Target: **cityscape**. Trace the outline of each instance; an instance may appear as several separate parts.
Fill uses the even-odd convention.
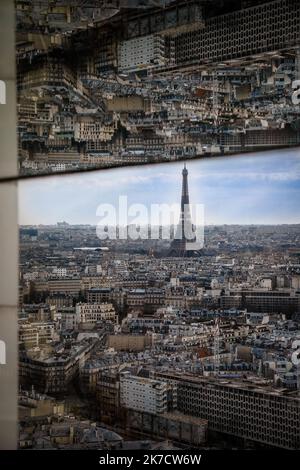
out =
[[[300,4],[294,0],[245,1],[177,0],[52,0],[16,0],[16,27],[18,139],[19,173],[24,176],[59,172],[217,156],[300,145],[300,126],[299,86],[300,74]]]
[[[75,466],[79,468],[108,465],[134,470],[141,465],[171,465],[244,466],[271,465],[272,458],[284,465],[300,446],[300,0],[0,0],[0,390],[0,467]]]
[[[54,224],[21,224],[20,229],[19,327],[19,449],[140,449],[144,450],[213,449],[299,449],[300,377],[299,355],[300,333],[300,223],[288,223],[280,216],[281,223],[265,224],[204,224],[204,246],[198,250],[189,250],[184,227],[194,221],[182,207],[197,202],[193,178],[209,164],[212,177],[221,165],[201,161],[167,164],[168,175],[176,174],[175,193],[182,210],[177,222],[183,229],[181,239],[113,239],[99,240],[95,224],[72,224],[62,220]],[[287,194],[291,204],[299,189],[298,157],[296,152],[280,152],[280,179],[270,175],[274,195],[287,178],[282,166],[289,160],[294,162],[288,171],[295,175],[294,186]],[[107,179],[119,188],[117,173],[125,170],[111,170],[97,173],[101,184]],[[256,156],[257,173],[267,166],[264,153]],[[265,208],[255,202],[256,210],[272,211],[267,199],[268,185],[265,180]],[[245,178],[253,162],[241,156],[236,161],[243,162]],[[65,186],[68,177],[76,187],[74,177],[59,176],[60,186]],[[21,197],[33,190],[31,181],[22,190]],[[137,186],[131,181],[131,191],[137,196]],[[151,171],[155,174],[162,171],[160,165]],[[139,168],[134,171],[144,175],[145,168]],[[267,157],[276,163],[276,153]],[[234,195],[237,208],[242,203]],[[218,191],[215,187],[213,196],[218,199]],[[234,174],[232,162],[226,163]],[[246,182],[241,181],[241,193]]]

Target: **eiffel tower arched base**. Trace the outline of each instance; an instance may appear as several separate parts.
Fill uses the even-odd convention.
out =
[[[171,245],[170,249],[168,253],[168,257],[172,257],[185,258],[199,257],[201,254],[202,253],[198,250],[186,250],[185,248],[181,248],[174,246]]]

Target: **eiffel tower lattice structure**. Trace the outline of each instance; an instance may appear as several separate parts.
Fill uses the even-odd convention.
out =
[[[197,245],[196,244],[195,226],[192,224],[189,197],[188,182],[188,171],[184,163],[184,167],[182,171],[182,185],[181,204],[180,217],[176,232],[173,240],[170,247],[169,254],[170,257],[188,257],[199,256],[199,251],[195,249],[193,245]]]

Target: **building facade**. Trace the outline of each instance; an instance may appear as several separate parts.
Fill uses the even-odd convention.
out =
[[[271,446],[289,449],[298,449],[300,444],[300,431],[299,427],[300,415],[300,399],[296,392],[286,392],[256,385],[252,382],[241,382],[225,380],[207,379],[199,377],[184,375],[157,373],[156,377],[160,380],[169,381],[177,386],[177,407],[180,412],[208,420],[208,430],[226,434],[257,442]]]
[[[133,376],[129,373],[120,374],[120,402],[121,406],[135,410],[156,414],[167,412],[168,408],[168,387],[167,383],[142,377]]]

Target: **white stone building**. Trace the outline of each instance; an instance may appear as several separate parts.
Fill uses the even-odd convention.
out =
[[[164,65],[165,61],[165,40],[161,35],[150,35],[139,37],[121,42],[118,49],[118,67],[119,71],[127,72],[132,71],[137,71],[150,66],[151,65],[155,66]]]
[[[121,406],[138,411],[156,414],[167,412],[168,402],[167,395],[168,387],[167,383],[142,377],[134,376],[128,372],[120,375],[120,400]]]

